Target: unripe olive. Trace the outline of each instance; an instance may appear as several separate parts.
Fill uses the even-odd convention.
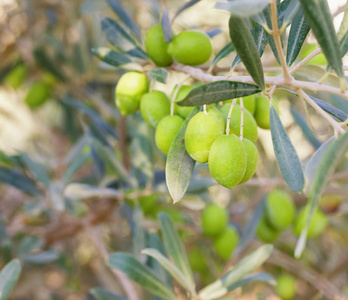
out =
[[[285,230],[293,222],[295,214],[295,206],[291,197],[286,193],[282,191],[278,190],[272,190],[267,196],[266,201],[266,205],[265,210],[268,222],[271,226],[280,231]]]
[[[170,102],[167,96],[163,92],[159,91],[152,91],[147,93],[142,96],[140,104],[140,108],[141,114],[145,122],[151,126],[152,128],[156,128],[159,121],[170,113]]]
[[[323,65],[327,65],[327,61],[325,55],[322,53],[320,53],[308,61],[306,64]],[[316,45],[318,44],[308,44],[304,46],[302,52],[301,50],[300,55],[301,59],[303,59],[313,52],[318,46]]]
[[[173,61],[172,57],[168,53],[168,45],[165,40],[162,29],[162,26],[159,24],[150,28],[146,35],[145,40],[145,45],[146,51],[148,55],[154,63],[158,66],[165,67],[171,65]]]
[[[181,106],[176,103],[174,105],[174,113],[185,119],[195,107],[193,106]],[[183,85],[179,90],[176,96],[175,101],[177,102],[183,100],[189,93],[194,87],[194,86]],[[175,85],[173,92],[174,93],[176,89],[176,87]]]
[[[239,242],[239,235],[237,231],[234,227],[230,226],[228,226],[215,238],[213,243],[215,251],[222,259],[227,260],[230,258],[234,250],[238,244]]]
[[[199,272],[199,273],[203,272],[207,269],[207,265],[205,261],[205,258],[201,250],[197,247],[193,248],[188,254],[188,257],[189,263],[193,271]]]
[[[207,205],[202,212],[201,217],[201,222],[202,228],[204,235],[209,236],[216,236],[220,234],[224,230],[227,225],[228,219],[228,215],[226,210],[220,206],[216,204],[212,203],[212,204]]]
[[[185,144],[186,150],[191,157],[195,160],[201,163],[205,163],[208,161],[209,153],[211,146],[216,139],[223,134],[223,128],[220,122],[214,114],[212,113],[205,114],[204,112],[198,112],[189,122],[185,134]]]
[[[342,200],[341,196],[340,196],[336,194],[329,194],[322,196],[319,202],[319,206],[322,211],[326,213],[332,213],[336,212],[339,208],[341,204]]]
[[[155,141],[157,146],[160,151],[166,155],[168,154],[170,147],[173,142],[174,139],[179,131],[181,126],[184,121],[181,117],[174,115],[175,116],[171,116],[167,115],[169,116],[164,117],[158,124],[156,128],[155,135]]]
[[[269,111],[270,107],[270,103],[266,96],[260,95],[255,97],[255,111],[254,116],[258,126],[261,128],[266,129],[270,129],[270,116]],[[270,101],[272,101],[272,103],[277,111],[278,111],[278,105],[276,101],[272,98]]]
[[[152,194],[153,195],[139,196],[138,199],[139,203],[142,209],[144,214],[146,215],[152,212],[156,205],[158,200],[157,196]]]
[[[327,216],[320,210],[318,209],[314,211],[309,227],[307,234],[308,239],[309,238],[313,238],[319,236],[324,230],[327,226],[328,220]],[[297,215],[293,229],[295,235],[299,236],[306,223],[306,217],[307,213],[306,211],[306,207],[303,207]]]
[[[280,275],[277,280],[276,291],[279,296],[281,299],[288,300],[293,299],[296,293],[296,283],[294,277],[293,277],[289,275]]]
[[[257,125],[255,120],[253,116],[248,110],[244,110],[244,120],[243,137],[253,142],[257,141],[258,134]],[[231,133],[233,133],[239,137],[240,131],[241,115],[240,106],[236,104],[233,108],[230,123],[230,127]],[[229,103],[225,103],[221,108],[221,113],[224,118],[226,124],[231,104]]]
[[[50,87],[45,83],[40,81],[33,84],[30,88],[25,98],[25,102],[29,107],[33,109],[38,107],[45,103],[48,99],[50,96]]]
[[[120,111],[122,115],[126,115],[134,113],[139,109],[140,102],[141,98],[144,94],[148,92],[149,87],[149,83],[147,78],[144,74],[137,72],[128,72],[123,74],[119,80],[116,87],[115,92],[115,100],[116,104]]]
[[[225,124],[224,119],[220,111],[220,110],[217,109],[215,104],[207,108],[207,113],[210,114],[210,113],[214,114],[219,121],[221,125],[221,126],[224,130],[225,126]]]
[[[19,88],[25,79],[26,79],[28,71],[27,67],[23,64],[19,64],[9,72],[8,72],[4,78],[4,85],[12,87],[14,89]]]
[[[246,171],[243,178],[242,179],[239,183],[240,184],[244,183],[251,179],[255,173],[257,168],[258,162],[258,152],[256,147],[251,141],[247,139],[243,139],[243,143],[247,156],[247,162]]]
[[[196,31],[185,31],[175,36],[169,45],[168,49],[168,53],[174,58],[174,60],[182,64],[189,65],[199,65],[205,63],[210,57],[212,53],[212,46],[209,37],[204,33]]]
[[[258,224],[256,232],[257,238],[263,242],[267,243],[271,243],[275,241],[278,237],[280,233],[275,229],[270,226],[267,222],[265,218],[265,216],[263,216],[260,220]]]
[[[246,171],[247,163],[247,154],[242,141],[235,135],[224,135],[217,138],[211,147],[209,155],[209,170],[212,176],[217,182],[226,187],[231,189],[235,186],[240,183],[243,178]]]

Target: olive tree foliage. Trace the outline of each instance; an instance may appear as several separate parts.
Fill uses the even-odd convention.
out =
[[[0,274],[0,299],[7,299],[21,271],[21,264],[48,264],[62,259],[62,253],[54,248],[56,230],[67,225],[86,232],[123,288],[125,296],[97,287],[89,290],[95,299],[141,299],[132,284],[136,282],[156,299],[220,299],[237,289],[253,282],[261,282],[267,285],[275,284],[274,278],[266,272],[252,273],[265,263],[274,250],[270,243],[249,251],[264,210],[264,200],[248,215],[236,253],[237,261],[222,272],[210,283],[198,285],[185,249],[184,236],[173,221],[178,204],[185,209],[199,210],[203,207],[210,187],[216,184],[209,176],[196,176],[201,166],[190,157],[183,143],[188,122],[202,109],[206,110],[207,105],[261,93],[269,100],[269,118],[271,139],[278,169],[267,173],[280,174],[282,178],[254,178],[244,186],[250,188],[276,179],[276,184],[284,184],[294,193],[304,195],[307,201],[304,224],[296,245],[289,255],[300,258],[305,249],[312,218],[318,207],[319,201],[337,169],[344,175],[348,142],[346,130],[348,123],[348,94],[342,60],[348,50],[348,9],[344,11],[343,20],[337,33],[333,25],[333,17],[325,0],[251,0],[217,1],[214,8],[230,15],[225,27],[206,31],[210,37],[228,32],[230,41],[215,54],[209,62],[201,66],[190,66],[174,62],[168,66],[157,67],[150,59],[144,47],[142,30],[120,0],[107,0],[108,10],[114,12],[114,17],[101,18],[101,28],[108,44],[94,46],[90,52],[102,62],[101,73],[113,68],[118,75],[131,71],[143,72],[151,81],[166,84],[175,73],[185,73],[185,80],[191,79],[201,83],[175,104],[195,107],[183,123],[172,143],[166,158],[160,155],[154,146],[152,130],[144,124],[139,115],[121,116],[114,106],[112,93],[107,94],[110,101],[103,102],[103,97],[94,95],[88,104],[79,100],[88,96],[93,87],[87,84],[80,91],[69,85],[69,71],[56,65],[53,58],[41,46],[32,50],[36,62],[52,76],[44,81],[44,99],[36,102],[26,97],[28,106],[34,109],[46,101],[46,89],[56,94],[66,113],[66,126],[74,143],[65,160],[66,169],[58,176],[52,177],[52,170],[26,153],[11,155],[1,152],[0,181],[18,189],[34,200],[23,205],[28,226],[54,224],[54,217],[69,213],[82,222],[62,223],[40,236],[31,232],[17,243],[8,232],[6,221],[0,218],[1,251],[6,264]],[[116,208],[126,216],[132,236],[133,253],[120,251],[109,254],[99,234],[92,227],[105,218]],[[270,99],[277,93],[290,100],[290,110],[296,125],[316,151],[306,161],[301,161],[288,134],[289,128],[282,123],[283,107],[277,108]],[[175,36],[173,25],[180,14],[187,10],[194,10],[198,0],[191,0],[172,11],[163,5],[158,22],[162,27],[165,42],[169,44]],[[144,228],[144,214],[156,215],[162,209],[151,207],[149,213],[140,198],[153,195],[162,196],[172,201],[162,206],[169,213],[161,212],[155,218],[159,235]],[[317,284],[309,271],[301,277],[330,298],[342,295],[340,290],[327,281]],[[313,113],[330,127],[330,135],[320,139],[312,123]],[[301,49],[305,47],[310,34],[316,38],[316,49],[306,56],[299,59]],[[75,61],[79,58],[77,46],[70,58],[59,52],[60,47],[56,45],[56,57],[64,61]],[[305,64],[318,55],[324,54],[327,63],[324,67]],[[93,175],[76,181],[75,176],[87,164],[93,171]],[[271,53],[274,65],[264,65],[261,60],[265,50]],[[221,60],[228,61],[228,67],[218,67]],[[129,136],[130,144],[125,146],[125,130]],[[57,85],[65,87],[68,92],[62,94]],[[84,71],[77,64],[76,69],[81,77]],[[101,208],[92,201],[105,202]],[[159,160],[166,168],[157,169]],[[192,228],[195,234],[200,234],[200,229]],[[249,254],[240,256],[247,249]],[[121,129],[116,132],[113,125]],[[184,81],[175,83],[182,86]],[[278,263],[285,268],[290,266]]]

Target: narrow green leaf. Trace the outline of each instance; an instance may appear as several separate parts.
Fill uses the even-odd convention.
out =
[[[168,300],[176,300],[177,298],[173,291],[166,286],[164,284],[160,279],[155,276],[149,268],[144,266],[130,254],[121,252],[117,252],[110,255],[108,264],[113,268],[115,268],[121,271],[126,274],[129,278],[133,280],[145,289],[146,289],[153,294]]]
[[[65,184],[66,184],[70,181],[72,177],[86,162],[90,156],[90,154],[83,153],[72,162],[69,165],[62,178],[62,182]]]
[[[308,196],[309,196],[311,191],[313,187],[314,181],[320,164],[327,149],[335,139],[335,137],[332,137],[329,139],[324,143],[318,149],[312,156],[306,165],[304,173],[305,181],[304,194]]]
[[[181,127],[172,144],[169,150],[166,163],[166,168],[165,172],[166,182],[169,192],[172,198],[174,203],[176,203],[181,200],[185,193],[190,183],[191,178],[192,174],[195,164],[195,162],[186,151],[184,140],[185,136],[185,132],[189,121],[199,110],[199,107],[196,107],[185,120]]]
[[[131,62],[131,60],[128,55],[121,53],[116,52],[108,48],[104,47],[98,47],[100,48],[95,48],[91,50],[94,55],[104,62],[110,65],[117,67]]]
[[[168,271],[177,282],[184,288],[192,294],[195,294],[195,289],[193,284],[192,286],[188,280],[187,282],[187,280],[182,272],[167,258],[157,250],[155,249],[150,249],[148,248],[143,250],[142,249],[141,253],[154,258],[155,259],[161,264],[164,269]]]
[[[231,13],[231,15],[239,17],[250,17],[254,15],[256,15],[263,11],[266,6],[268,5],[269,1],[270,0],[233,0],[235,1],[223,2],[216,2],[215,7],[215,8],[220,9],[226,10]]]
[[[310,194],[310,198],[308,202],[309,208],[307,211],[306,220],[305,226],[302,231],[295,250],[295,256],[299,258],[304,249],[306,242],[309,225],[312,219],[313,214],[317,207],[321,196],[325,189],[330,178],[334,172],[338,164],[341,163],[348,150],[348,132],[345,132],[344,134],[330,143],[327,148],[318,167]]]
[[[123,23],[130,29],[132,33],[134,33],[136,37],[140,40],[141,40],[141,34],[139,29],[137,25],[127,12],[125,10],[122,6],[120,2],[117,0],[107,0],[109,4],[113,9]]]
[[[48,187],[50,183],[50,179],[46,169],[41,165],[32,159],[26,154],[22,152],[20,152],[19,160],[23,163],[28,170],[33,176],[36,180],[42,183],[44,187]]]
[[[257,25],[252,28],[251,33],[255,42],[258,52],[259,56],[262,57],[264,50],[268,42],[267,35],[262,26],[257,24]],[[241,61],[239,55],[237,55],[232,64],[232,68]]]
[[[41,265],[42,264],[47,264],[56,261],[58,258],[59,260],[59,253],[58,253],[54,251],[42,251],[44,252],[34,253],[30,253],[22,254],[21,259],[26,262],[28,263]]]
[[[28,194],[34,196],[40,196],[42,193],[38,190],[33,181],[28,178],[25,174],[19,171],[12,169],[1,167],[0,168],[0,182],[11,185]]]
[[[170,22],[168,10],[165,8],[163,11],[161,22],[162,29],[164,38],[166,42],[166,43],[170,43],[172,39],[172,30]]]
[[[261,92],[260,88],[253,84],[231,81],[216,81],[210,83],[199,86],[191,90],[187,96],[181,101],[176,103],[182,106],[201,106],[207,104],[216,103],[222,101],[250,95],[255,94]]]
[[[231,285],[226,289],[229,291],[231,291],[243,286],[251,282],[258,281],[259,281],[271,284],[272,285],[276,285],[276,281],[270,274],[262,272],[254,274],[245,276],[243,279]]]
[[[297,57],[304,42],[309,32],[310,28],[310,27],[302,12],[302,10],[299,11],[299,12],[293,20],[289,34],[287,46],[287,51],[286,60],[288,67],[289,65],[290,67]]]
[[[300,0],[303,8],[303,12],[313,32],[316,37],[327,60],[329,64],[340,78],[343,78],[342,61],[340,53],[339,44],[337,38],[332,20],[332,17],[326,0]]]
[[[0,275],[0,300],[6,300],[9,296],[15,284],[18,280],[21,272],[21,267],[20,263],[18,259],[15,259],[10,262],[1,270]]]
[[[230,270],[222,277],[206,287],[200,291],[199,295],[201,300],[216,299],[226,294],[229,290],[228,288],[232,285],[245,277],[249,273],[262,265],[269,257],[273,249],[273,245],[267,244],[260,247],[249,255],[244,258],[236,265]]]
[[[95,288],[90,290],[90,294],[92,294],[96,299],[97,300],[128,300],[125,297],[115,293],[109,291],[103,288]]]
[[[194,283],[192,271],[189,265],[188,259],[184,249],[184,247],[177,232],[171,219],[168,214],[162,212],[162,213],[157,214],[160,222],[160,226],[163,236],[164,244],[166,251],[168,255],[173,261],[175,265],[184,275],[187,281],[189,286],[194,286]]]
[[[280,3],[278,10],[278,14],[279,22],[281,27],[288,26],[292,21],[299,11],[301,7],[301,6],[298,0],[286,0]]]
[[[342,39],[344,35],[348,32],[348,5],[346,5],[342,21],[340,25],[339,31],[338,31],[337,35],[337,39],[340,40]]]
[[[302,191],[304,184],[304,177],[302,167],[299,159],[295,149],[290,140],[273,105],[270,105],[270,123],[273,146],[278,165],[283,178],[288,186],[291,190],[298,193]]]
[[[17,252],[20,254],[28,253],[33,251],[38,250],[42,247],[44,243],[43,239],[36,236],[25,236],[21,241],[17,249]]]
[[[68,185],[67,185],[64,190],[64,196],[70,199],[70,200],[74,200],[78,201],[83,199],[100,198],[112,197],[116,198],[121,197],[121,193],[116,190],[111,188],[106,188],[77,183],[72,183]]]
[[[318,140],[316,136],[310,128],[307,123],[305,119],[300,112],[298,112],[295,108],[291,107],[290,106],[290,111],[296,123],[298,124],[307,140],[311,143],[314,148],[317,149],[321,146],[321,142]]]
[[[174,19],[180,14],[187,9],[192,6],[199,2],[201,0],[190,0],[190,1],[186,3],[180,8],[179,9],[176,13],[174,17]]]
[[[162,68],[158,68],[149,71],[148,74],[150,78],[164,84],[166,83],[169,75],[169,73],[166,69]]]
[[[230,41],[223,49],[221,49],[215,57],[212,63],[213,66],[217,64],[220,60],[224,58],[235,50],[233,45]]]
[[[145,230],[143,225],[144,223],[144,218],[143,213],[139,205],[136,205],[135,209],[133,209],[132,217],[134,225],[132,231],[132,236],[133,252],[135,257],[140,260],[141,259],[140,254],[141,254],[141,250],[145,248],[146,247]]]
[[[49,187],[48,191],[50,200],[54,209],[58,211],[64,211],[65,207],[65,200],[63,195],[64,185],[62,182],[53,182]]]
[[[248,71],[250,75],[258,86],[263,90],[265,89],[264,76],[263,70],[261,62],[255,42],[252,36],[246,23],[243,19],[239,17],[231,16],[229,20],[229,31],[232,42],[234,46],[244,65]]]

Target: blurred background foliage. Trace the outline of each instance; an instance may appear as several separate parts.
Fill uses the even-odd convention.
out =
[[[92,48],[105,47],[108,43],[101,30],[100,22],[103,17],[118,18],[105,1],[91,0],[0,0],[0,179],[4,184],[0,184],[0,260],[2,266],[14,257],[19,257],[24,263],[23,273],[10,299],[94,299],[88,290],[99,286],[122,294],[122,288],[103,261],[103,246],[116,251],[128,251],[136,254],[148,244],[150,235],[158,230],[156,216],[159,211],[166,211],[173,218],[189,253],[195,253],[199,247],[207,264],[195,276],[200,287],[221,275],[227,264],[215,254],[208,239],[202,237],[199,222],[200,211],[206,201],[214,201],[228,208],[230,220],[240,232],[253,217],[264,196],[276,186],[286,190],[275,162],[269,131],[259,130],[260,138],[257,144],[261,162],[257,171],[257,179],[231,190],[215,185],[208,175],[207,165],[198,165],[187,193],[181,203],[174,206],[167,192],[164,179],[165,158],[154,146],[153,132],[137,114],[124,118],[116,109],[114,103],[114,89],[119,76],[126,70],[112,67],[100,61],[91,52]],[[288,272],[298,276],[297,289],[300,299],[311,299],[315,293],[307,276],[320,275],[322,285],[332,280],[336,286],[347,288],[347,204],[340,201],[347,198],[346,172],[341,171],[325,192],[339,203],[321,207],[329,215],[329,227],[320,238],[311,240],[302,260],[297,262],[291,257],[297,239],[289,229],[275,242],[277,249],[263,268],[275,276]],[[302,161],[306,161],[328,136],[315,136],[306,123],[301,103],[290,96],[277,93],[282,119]],[[214,54],[229,42],[227,26],[228,15],[217,15],[212,9],[214,1],[203,1],[175,19],[174,31],[190,28],[200,28],[205,31],[221,27],[222,33],[213,37]],[[123,1],[124,7],[140,26],[143,35],[153,24],[158,23],[162,4],[154,0]],[[235,293],[240,299],[276,299],[273,287],[255,283],[242,292],[239,288]],[[151,86],[169,93],[182,76],[171,72],[168,84],[153,82]],[[332,103],[348,114],[348,104],[339,98],[322,95],[321,99]],[[314,114],[311,118],[316,131],[324,132],[328,125]],[[267,66],[276,66],[269,48],[261,61]],[[306,196],[290,193],[298,207],[305,206]],[[311,77],[318,65],[310,65],[297,76]],[[223,68],[230,65],[233,54],[220,61],[218,67]],[[229,264],[239,260],[245,249],[240,249]],[[177,8],[177,1],[167,1],[168,9]],[[141,65],[133,64],[130,69],[139,69]],[[254,239],[250,244],[255,245],[261,243]],[[346,163],[340,166],[340,170],[346,169]],[[143,299],[149,299],[149,294],[144,294]]]

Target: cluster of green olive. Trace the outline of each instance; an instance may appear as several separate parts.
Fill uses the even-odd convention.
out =
[[[268,194],[266,199],[264,213],[258,224],[257,231],[257,237],[264,242],[274,242],[279,236],[281,232],[293,225],[293,233],[298,237],[305,225],[306,211],[306,207],[302,208],[295,218],[296,209],[292,199],[287,193],[279,190],[274,190]],[[309,227],[307,236],[310,238],[318,237],[326,227],[328,221],[326,215],[318,208],[314,213]]]
[[[200,65],[208,61],[212,53],[212,46],[209,37],[204,33],[197,31],[185,31],[174,36],[170,43],[166,43],[161,24],[158,24],[149,29],[145,38],[145,45],[147,54],[157,66],[165,67],[171,65],[174,60],[185,65]]]

